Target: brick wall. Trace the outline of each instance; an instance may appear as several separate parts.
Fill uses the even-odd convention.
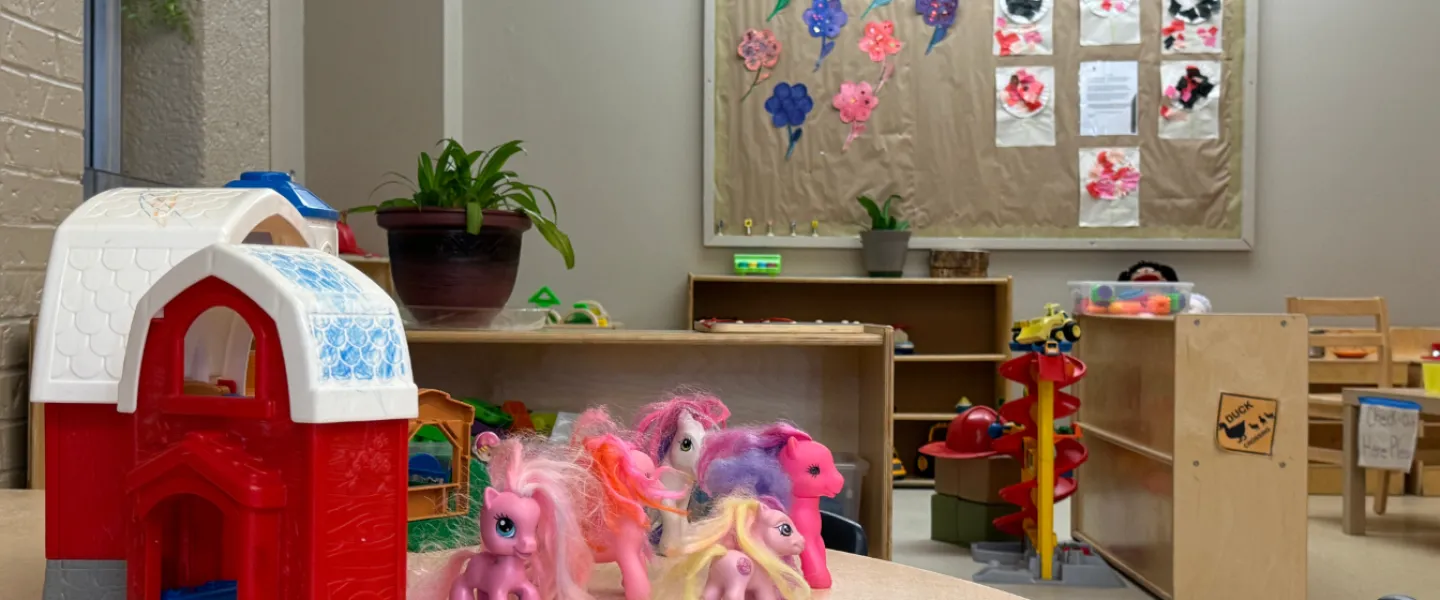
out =
[[[29,321],[37,312],[54,227],[82,200],[84,100],[83,89],[83,0],[0,0],[0,488],[25,486],[28,400],[27,383]]]

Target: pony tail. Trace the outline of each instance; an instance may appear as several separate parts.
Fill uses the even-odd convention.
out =
[[[743,522],[737,523],[735,529],[736,544],[739,550],[751,558],[767,575],[778,588],[784,600],[808,600],[811,595],[811,589],[800,572],[769,548],[759,544],[750,536],[750,530],[762,509],[762,502],[750,498],[742,508],[744,517]]]

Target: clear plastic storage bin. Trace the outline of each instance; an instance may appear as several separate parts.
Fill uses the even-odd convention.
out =
[[[1189,306],[1193,284],[1185,282],[1127,282],[1105,281],[1077,281],[1069,283],[1073,302],[1073,314],[1103,314],[1137,316],[1167,316],[1181,313]]]
[[[854,454],[841,452],[834,455],[836,467],[845,480],[845,484],[840,493],[834,498],[820,498],[820,509],[840,515],[853,520],[859,521],[860,502],[862,486],[865,474],[868,470],[868,462]]]

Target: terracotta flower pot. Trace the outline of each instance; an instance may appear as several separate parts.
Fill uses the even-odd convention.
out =
[[[860,233],[864,266],[871,277],[902,277],[911,233],[907,230],[867,230]]]
[[[465,211],[461,209],[429,208],[423,209],[402,208],[377,211],[377,224],[387,230],[389,254],[395,290],[416,319],[424,323],[441,321],[458,326],[485,327],[507,303],[512,293],[520,259],[523,233],[532,227],[531,219],[519,212],[485,209],[483,225],[478,236],[465,232]]]

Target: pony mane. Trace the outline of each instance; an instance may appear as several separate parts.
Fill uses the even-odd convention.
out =
[[[785,421],[769,425],[731,428],[707,436],[695,471],[701,490],[715,498],[741,492],[759,496],[771,496],[788,505],[791,495],[790,479],[779,463],[779,454],[789,440],[810,441],[814,438]]]
[[[670,452],[670,448],[678,429],[681,414],[689,413],[705,429],[723,428],[730,415],[729,409],[715,396],[695,393],[684,395],[677,395],[665,401],[653,403],[642,409],[634,427],[639,436],[639,446],[658,464]]]
[[[498,490],[512,492],[523,497],[534,499],[540,506],[540,520],[536,528],[537,552],[529,562],[531,579],[539,590],[542,598],[562,600],[592,600],[585,588],[594,563],[589,548],[571,539],[570,533],[579,529],[585,516],[576,512],[577,507],[593,506],[596,493],[590,482],[586,459],[573,449],[547,443],[539,438],[510,438],[494,447],[490,468],[494,475],[493,486]]]
[[[650,521],[645,511],[646,507],[678,514],[688,513],[662,505],[661,499],[679,499],[685,492],[667,490],[658,474],[674,470],[667,467],[657,467],[656,477],[648,477],[635,462],[630,453],[634,446],[622,438],[618,427],[603,407],[587,409],[577,418],[572,436],[572,445],[582,450],[588,460],[590,475],[600,489],[599,516],[586,521],[588,537],[593,541],[600,539],[608,532],[616,530],[627,521],[647,529]]]
[[[773,498],[734,495],[721,498],[709,518],[693,523],[679,554],[680,557],[661,578],[662,588],[680,589],[683,600],[696,600],[700,598],[700,584],[705,580],[704,573],[713,562],[726,554],[726,546],[731,545],[751,558],[777,586],[784,600],[808,600],[811,591],[803,576],[796,567],[751,536],[750,531],[763,508],[772,508],[779,503]]]

